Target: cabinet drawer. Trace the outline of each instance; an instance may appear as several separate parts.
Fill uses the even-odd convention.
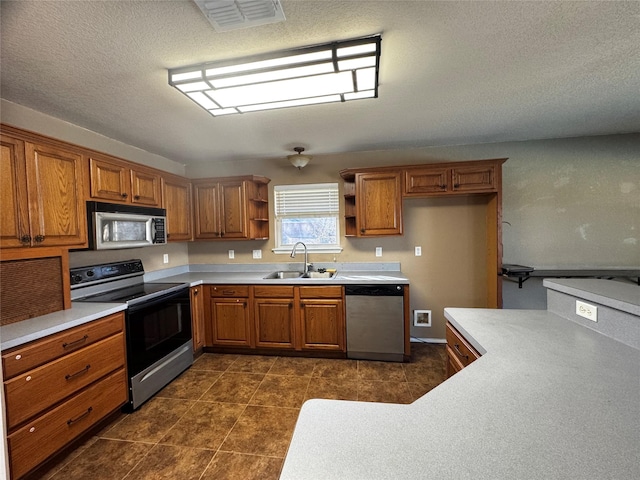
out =
[[[127,399],[127,383],[124,369],[120,369],[107,377],[91,386],[54,409],[30,422],[7,437],[10,455],[11,470],[13,478],[18,478],[36,466],[84,432],[110,413],[125,403]]]
[[[12,428],[83,388],[114,370],[124,365],[125,354],[124,349],[124,334],[120,333],[49,363],[26,372],[5,382],[5,393],[8,429]]]
[[[300,298],[342,298],[342,294],[343,286],[300,286]]]
[[[249,286],[243,285],[211,285],[209,288],[211,297],[249,297]]]
[[[118,313],[96,321],[70,329],[10,350],[2,354],[2,363],[5,381],[21,373],[22,373],[107,337],[123,331],[124,313]]]
[[[446,329],[447,353],[463,368],[467,366],[481,356],[462,336],[459,332],[448,323],[447,322]]]
[[[293,298],[294,294],[294,286],[265,286],[259,285],[254,287],[254,296],[264,298]]]

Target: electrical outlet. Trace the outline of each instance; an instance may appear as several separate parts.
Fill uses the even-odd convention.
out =
[[[169,263],[169,256],[168,254],[164,254],[163,257],[163,263],[165,264]]]
[[[421,246],[415,246],[415,256],[420,256],[422,255]]]
[[[229,259],[233,259],[235,258],[235,254],[234,250],[228,250],[228,255]]]
[[[597,322],[597,307],[580,301],[576,300],[576,314],[580,316],[588,319],[594,321],[592,322]]]
[[[382,247],[376,247],[375,250],[375,256],[378,257],[382,257]]]
[[[257,249],[258,250],[253,250],[253,259],[261,259],[262,257],[261,252],[262,254],[261,250]]]

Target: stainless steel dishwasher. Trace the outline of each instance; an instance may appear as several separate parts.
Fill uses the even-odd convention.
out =
[[[377,284],[379,285],[345,285],[347,358],[391,361],[404,361],[404,289],[402,285]]]

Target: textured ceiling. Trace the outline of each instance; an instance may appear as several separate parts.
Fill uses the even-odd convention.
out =
[[[280,157],[290,153],[294,145],[303,145],[312,154],[635,132],[640,131],[640,2],[519,2],[482,2],[282,0],[286,22],[217,34],[192,1],[4,1],[0,1],[0,97],[182,163]],[[167,69],[202,62],[218,60],[375,34],[382,33],[379,98],[340,104],[319,105],[214,118],[167,84]]]

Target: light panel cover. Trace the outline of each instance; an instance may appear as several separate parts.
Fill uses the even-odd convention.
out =
[[[333,102],[342,102],[366,98],[377,98],[381,39],[380,34],[368,37],[336,42],[235,60],[201,64],[169,70],[169,84],[214,116]]]

